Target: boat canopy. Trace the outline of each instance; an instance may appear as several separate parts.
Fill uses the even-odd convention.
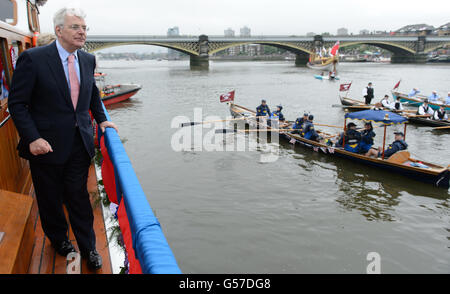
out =
[[[354,119],[377,123],[381,123],[385,125],[402,124],[408,121],[406,118],[394,113],[388,111],[380,110],[365,110],[357,112],[347,113],[344,118]]]

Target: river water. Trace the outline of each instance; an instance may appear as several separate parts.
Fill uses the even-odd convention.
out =
[[[120,135],[142,186],[179,264],[183,273],[365,273],[370,262],[367,258],[369,252],[379,253],[382,273],[450,273],[450,191],[409,179],[403,176],[336,158],[284,143],[280,145],[278,161],[261,164],[259,151],[210,152],[190,150],[178,152],[172,148],[171,139],[180,130],[171,127],[172,120],[179,115],[194,119],[194,108],[201,108],[203,117],[214,115],[225,119],[229,114],[228,106],[219,103],[219,95],[236,89],[236,103],[254,109],[264,97],[272,108],[281,102],[286,117],[292,120],[305,111],[313,113],[317,123],[343,125],[344,110],[331,105],[339,104],[338,89],[341,82],[353,82],[349,97],[360,98],[362,89],[369,81],[373,82],[377,100],[383,96],[401,79],[400,91],[407,92],[415,86],[428,95],[434,89],[444,96],[449,90],[450,65],[403,65],[356,63],[344,63],[339,66],[340,82],[319,81],[313,78],[313,70],[294,67],[293,62],[211,62],[209,71],[190,71],[188,61],[114,61],[100,60],[100,70],[108,74],[108,81],[112,84],[133,82],[143,85],[143,89],[129,101],[109,107],[109,113],[120,129]],[[408,126],[406,138],[410,151],[415,157],[447,166],[449,162],[450,133],[433,131],[428,127]],[[393,142],[393,132],[398,127],[389,127],[387,142]],[[381,143],[383,129],[377,129],[376,145]],[[328,128],[328,133],[338,131]],[[250,134],[248,141],[255,140]]]

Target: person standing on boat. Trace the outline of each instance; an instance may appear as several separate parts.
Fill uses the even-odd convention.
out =
[[[370,105],[372,100],[374,97],[374,90],[371,82],[369,82],[367,87],[364,88],[362,94],[365,99],[365,104]]]
[[[318,141],[320,138],[317,132],[315,131],[313,122],[314,118],[314,116],[313,115],[309,115],[307,120],[305,123],[302,135],[303,135],[304,138],[309,140]]]
[[[263,99],[261,102],[261,105],[256,108],[256,116],[270,116],[271,114],[270,110],[266,102],[267,101]]]
[[[356,130],[356,124],[352,122],[351,122],[349,123],[348,123],[346,132],[341,137],[338,143],[338,146],[343,146],[344,142],[345,144],[344,149],[349,152],[358,153],[359,151],[359,144],[361,140],[361,133]]]
[[[104,133],[106,127],[117,129],[115,124],[107,121],[94,79],[94,72],[96,65],[95,56],[80,50],[85,44],[87,28],[85,22],[85,13],[79,9],[64,8],[57,11],[54,17],[54,29],[58,40],[48,45],[26,50],[19,57],[12,81],[9,103],[9,110],[20,137],[18,147],[19,155],[29,161],[31,173],[43,230],[58,254],[65,256],[76,251],[68,238],[68,227],[63,208],[63,202],[66,206],[71,224],[82,257],[87,259],[89,268],[98,269],[102,267],[102,260],[96,249],[96,239],[93,227],[94,217],[87,187],[88,172],[94,152],[93,130],[89,110]]]
[[[428,98],[429,101],[434,103],[439,102],[437,101],[441,98],[440,97],[437,93],[438,92],[434,90],[433,92],[432,90],[432,93]]]
[[[395,140],[391,145],[390,143],[389,147],[385,150],[384,155],[385,160],[397,152],[402,150],[406,150],[408,148],[408,144],[404,141],[404,133],[402,132],[394,132],[395,136]],[[379,147],[378,150],[370,149],[368,153],[366,154],[367,156],[382,157],[382,151],[383,151],[381,147]]]
[[[303,116],[296,119],[295,123],[292,125],[292,129],[294,129],[295,130],[291,132],[294,134],[301,134],[301,131],[302,133],[304,123],[307,121],[309,114],[305,112]]]
[[[374,138],[376,135],[374,131],[373,132],[373,127],[371,122],[367,122],[366,121],[364,130],[361,133],[361,140],[359,144],[359,153],[364,154],[368,154],[366,153],[370,150],[374,143]]]
[[[434,120],[448,120],[448,116],[443,105],[441,105],[438,110],[435,110],[433,117]]]
[[[416,114],[419,115],[429,115],[430,117],[433,116],[434,112],[432,108],[429,106],[427,98],[423,103],[424,104],[420,105]]]
[[[416,96],[419,92],[420,94],[420,92],[417,88],[413,88],[409,94],[408,95],[409,98]]]

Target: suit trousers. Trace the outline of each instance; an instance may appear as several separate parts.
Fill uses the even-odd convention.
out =
[[[71,226],[81,252],[87,252],[95,249],[95,233],[93,227],[94,216],[87,188],[87,181],[91,158],[86,149],[82,140],[78,127],[71,148],[70,156],[63,165],[49,165],[35,162],[30,159],[30,167],[43,230],[52,243],[58,243],[68,239],[68,227],[63,208],[63,203],[66,206],[68,213]]]

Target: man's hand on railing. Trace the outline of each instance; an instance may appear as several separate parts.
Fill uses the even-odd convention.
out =
[[[101,129],[102,132],[104,133],[107,127],[108,128],[114,128],[118,133],[118,129],[116,125],[112,122],[108,121],[105,121],[103,122],[99,125]]]

